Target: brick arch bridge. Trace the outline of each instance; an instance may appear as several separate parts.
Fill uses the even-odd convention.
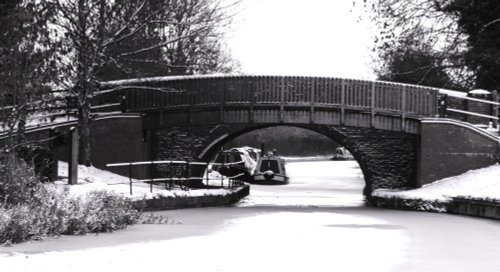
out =
[[[186,76],[136,79],[115,81],[103,83],[100,92],[96,94],[96,102],[103,104],[119,97],[122,113],[142,113],[142,131],[148,147],[149,160],[167,159],[208,160],[226,142],[237,136],[259,128],[283,125],[299,127],[312,130],[327,136],[349,149],[360,164],[366,180],[365,195],[377,188],[414,188],[438,179],[496,163],[498,155],[498,138],[478,129],[471,124],[438,117],[438,105],[440,90],[427,87],[376,81],[368,81],[331,78],[304,77],[244,76]],[[449,137],[455,137],[455,142],[449,142]]]

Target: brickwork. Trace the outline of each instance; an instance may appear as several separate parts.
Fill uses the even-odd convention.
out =
[[[441,120],[429,121],[423,121],[421,125],[421,139],[419,159],[418,165],[419,169],[418,181],[417,185],[420,186],[447,177],[461,174],[467,171],[489,166],[498,162],[499,146],[498,140],[484,133],[480,133],[466,124],[459,124],[455,122],[449,122]]]
[[[311,127],[316,131],[326,135],[336,141],[350,150],[360,165],[366,182],[365,193],[367,196],[373,190],[379,188],[402,189],[415,187],[416,174],[417,150],[418,139],[417,135],[408,133],[380,130],[368,128],[361,128],[338,126],[320,126],[316,125]]]
[[[488,166],[498,162],[499,150],[498,139],[466,123],[442,119],[425,119],[421,122],[418,134],[369,128],[314,124],[286,124],[311,130],[327,136],[349,149],[359,163],[366,182],[365,194],[369,195],[376,188],[401,189],[418,187],[433,181],[462,173],[469,170]],[[118,117],[102,120],[95,120],[92,125],[92,159],[95,166],[105,169],[105,163],[151,160],[170,160],[209,161],[221,148],[226,143],[238,136],[253,130],[285,124],[270,124],[261,125],[251,124],[195,125],[180,127],[169,127],[146,131],[144,129],[143,118]],[[59,144],[44,142],[52,150],[54,159],[65,160],[68,154],[67,143],[63,142]],[[160,173],[166,170],[163,166],[157,169],[135,169],[134,177],[149,177],[151,173]],[[30,138],[46,138],[51,136],[48,130],[42,130],[35,133],[29,133]],[[108,170],[124,175],[128,175],[128,168],[114,168]],[[68,128],[58,128],[63,135]],[[193,175],[199,174],[204,170],[200,169]],[[171,172],[179,169],[166,169]]]

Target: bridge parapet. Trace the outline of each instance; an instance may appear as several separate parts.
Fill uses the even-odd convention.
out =
[[[322,107],[335,107],[345,110],[351,109],[373,111],[373,113],[404,114],[408,116],[435,116],[437,112],[437,100],[438,90],[433,88],[395,83],[334,78],[307,77],[267,76],[222,76],[188,77],[167,77],[107,82],[104,86],[109,89],[119,86],[126,96],[126,111],[153,111],[161,109],[176,109],[190,107],[244,105],[272,105]]]
[[[385,82],[319,77],[257,76],[185,76],[173,77],[148,78],[116,81],[104,83],[102,94],[108,95],[114,91],[119,91],[123,104],[123,110],[129,112],[145,112],[153,115],[161,112],[162,117],[149,123],[161,123],[165,120],[177,120],[177,122],[167,124],[166,126],[201,124],[229,123],[314,123],[350,125],[411,132],[416,134],[418,119],[424,117],[435,117],[437,113],[437,105],[438,89],[420,86]],[[189,112],[189,116],[183,114]]]

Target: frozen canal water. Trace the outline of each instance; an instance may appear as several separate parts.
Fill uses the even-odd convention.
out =
[[[364,183],[361,172],[354,162],[294,162],[286,165],[292,178],[289,185],[283,186],[251,185],[251,195],[233,207],[189,209],[160,212],[172,219],[173,225],[139,225],[111,234],[64,237],[0,248],[0,269],[4,271],[224,271],[500,271],[500,223],[495,221],[443,214],[411,212],[378,209],[365,206],[362,194]]]

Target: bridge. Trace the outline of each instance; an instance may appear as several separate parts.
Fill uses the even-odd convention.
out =
[[[349,149],[360,165],[366,181],[365,194],[369,195],[372,190],[378,188],[414,188],[439,179],[494,164],[498,161],[499,147],[498,137],[472,124],[478,118],[483,121],[498,120],[498,102],[466,97],[455,92],[420,86],[376,81],[312,77],[242,76],[226,76],[211,75],[146,78],[105,82],[94,98],[95,111],[104,111],[108,108],[119,112],[99,117],[93,123],[94,164],[101,167],[108,163],[128,161],[181,159],[195,161],[209,161],[224,144],[238,136],[253,130],[276,126],[293,126],[315,131],[329,137]]]

